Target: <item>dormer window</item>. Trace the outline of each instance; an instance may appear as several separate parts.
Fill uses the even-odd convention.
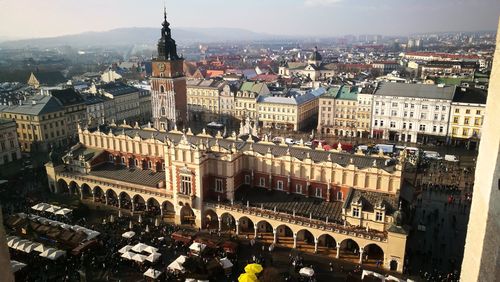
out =
[[[355,217],[360,217],[360,209],[358,208],[353,208],[352,211],[352,216]]]
[[[379,211],[377,211],[375,215],[375,220],[378,221],[383,221],[383,213]]]

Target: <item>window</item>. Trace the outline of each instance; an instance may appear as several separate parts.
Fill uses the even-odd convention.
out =
[[[481,110],[476,110],[476,115],[481,115]]]
[[[415,104],[411,104],[410,107],[412,109],[416,108],[415,107]]]
[[[390,127],[393,128],[395,128],[396,127],[396,123],[393,121],[390,122]]]
[[[403,127],[401,128],[406,129],[406,123],[403,123]]]
[[[420,118],[421,119],[426,119],[426,114],[425,113],[421,113]]]
[[[397,102],[393,102],[392,105],[392,107],[398,107],[398,103]]]
[[[438,114],[434,114],[434,120],[438,120],[439,116]]]
[[[440,108],[437,104],[435,107],[436,112],[437,111],[439,111],[439,107]]]
[[[322,189],[320,188],[316,188],[315,191],[315,197],[321,198],[322,196]]]
[[[479,125],[480,125],[481,118],[475,118],[474,123],[474,125],[478,126]]]
[[[378,221],[382,221],[383,219],[383,213],[378,211],[376,212],[376,216],[375,220]]]
[[[378,120],[375,120],[374,123],[375,126],[378,126]]]
[[[359,217],[360,213],[359,208],[353,208],[352,213],[353,217]]]
[[[380,122],[380,126],[383,126],[384,125],[384,121],[382,119]]]
[[[337,200],[339,201],[343,201],[343,193],[340,191],[338,191],[337,194]]]
[[[419,126],[419,130],[421,131],[425,131],[426,127],[426,126],[422,124]]]
[[[457,127],[453,127],[452,130],[452,135],[457,135],[458,129]]]
[[[465,117],[464,120],[464,125],[468,125],[469,123],[470,118],[469,117]]]
[[[405,103],[404,106],[404,108],[408,108],[408,103]]]
[[[437,130],[437,126],[433,126],[433,132],[436,132]]]
[[[113,162],[114,160],[114,156],[110,154],[109,156],[108,154],[108,160],[109,162]]]
[[[391,112],[392,117],[393,116],[397,116],[397,111],[393,110]]]
[[[455,113],[460,113],[460,109],[456,108],[454,112]]]
[[[423,105],[421,106],[422,110],[427,110],[428,109],[428,105]]]
[[[468,128],[464,128],[463,131],[462,135],[464,136],[468,136],[469,130]]]
[[[245,175],[245,184],[247,184],[247,185],[251,183],[251,176],[249,175]]]
[[[444,132],[444,127],[442,126],[439,127],[439,132],[442,133]]]
[[[466,114],[470,114],[470,109],[466,109]]]
[[[410,112],[410,117],[413,118],[414,116],[414,112]]]
[[[180,193],[186,195],[190,195],[191,193],[191,176],[181,176],[181,186]]]
[[[283,181],[279,180],[278,180],[276,184],[277,191],[278,190],[283,190]]]
[[[442,106],[442,111],[445,111],[446,110],[446,106]]]
[[[217,192],[222,193],[223,191],[223,180],[221,179],[216,179],[215,184],[215,192]]]
[[[264,187],[265,187],[265,178],[264,177],[260,177],[259,180],[259,186]]]
[[[454,116],[453,121],[454,124],[458,124],[459,120],[459,116]]]
[[[295,188],[295,192],[299,194],[302,194],[302,185],[300,184],[296,184]]]

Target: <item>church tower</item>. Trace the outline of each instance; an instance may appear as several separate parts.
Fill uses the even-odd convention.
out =
[[[152,60],[151,94],[153,122],[155,128],[168,130],[172,129],[176,125],[183,126],[187,121],[187,98],[186,81],[183,68],[184,59],[177,54],[177,48],[175,40],[171,37],[171,29],[166,17],[166,8],[164,11],[164,20],[161,31],[161,37],[158,42],[158,57]]]

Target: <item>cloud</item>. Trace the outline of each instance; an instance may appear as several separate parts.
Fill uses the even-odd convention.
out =
[[[341,2],[344,0],[305,0],[305,2],[304,2],[306,6],[330,6]]]

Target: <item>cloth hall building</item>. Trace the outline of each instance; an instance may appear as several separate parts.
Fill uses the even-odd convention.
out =
[[[173,218],[176,224],[187,224],[202,228],[211,228],[269,240],[273,243],[301,249],[306,248],[338,258],[375,265],[380,262],[385,268],[402,272],[407,234],[403,226],[400,198],[404,157],[395,162],[381,156],[370,156],[312,149],[301,144],[297,145],[275,144],[267,140],[257,141],[250,137],[244,141],[235,133],[226,138],[201,133],[196,135],[191,132],[157,130],[150,125],[142,127],[125,125],[100,127],[96,129],[79,128],[79,142],[60,160],[55,158],[46,164],[49,186],[53,193],[70,193],[87,200],[93,200],[137,213],[156,209],[164,219]]]

